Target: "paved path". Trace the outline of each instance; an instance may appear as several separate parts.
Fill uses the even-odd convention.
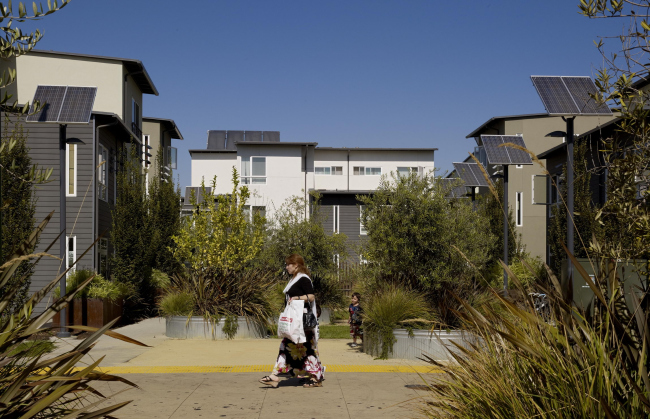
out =
[[[417,361],[393,360],[377,360],[347,345],[348,340],[319,340],[319,350],[322,362],[326,367],[326,379],[322,388],[305,389],[300,386],[297,379],[285,379],[275,390],[257,382],[260,377],[269,373],[278,350],[279,339],[202,341],[169,339],[164,334],[165,325],[163,319],[151,319],[116,330],[121,333],[151,346],[143,348],[104,336],[99,339],[86,363],[104,356],[102,370],[120,375],[138,385],[141,389],[131,389],[114,397],[115,401],[134,400],[131,404],[115,413],[119,418],[273,418],[281,416],[312,418],[378,418],[417,417],[422,398],[430,397],[431,393],[422,387],[425,381],[437,376],[437,371],[427,364]],[[102,383],[98,388],[106,394],[112,394],[124,388],[124,384]],[[60,345],[75,345],[79,341],[64,338]]]

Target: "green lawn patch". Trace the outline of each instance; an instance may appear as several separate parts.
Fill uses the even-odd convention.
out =
[[[350,332],[350,327],[347,325],[323,325],[319,327],[320,339],[351,339]]]

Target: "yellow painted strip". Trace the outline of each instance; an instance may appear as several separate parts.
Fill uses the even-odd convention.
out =
[[[97,368],[102,372],[110,374],[159,374],[182,373],[236,373],[259,372],[268,372],[273,369],[273,365],[268,364],[266,365],[247,365],[225,366],[125,366],[103,367]],[[426,366],[370,365],[348,365],[330,364],[325,366],[326,372],[381,373],[443,373],[440,369],[433,367]],[[76,368],[76,372],[83,368]]]

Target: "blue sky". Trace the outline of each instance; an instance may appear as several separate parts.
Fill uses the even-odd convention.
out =
[[[594,75],[604,62],[593,42],[599,36],[622,34],[623,20],[590,20],[578,14],[578,0],[552,0],[450,1],[432,0],[260,1],[74,0],[62,10],[32,24],[19,26],[25,30],[39,27],[44,33],[39,49],[139,59],[143,62],[161,95],[144,97],[143,115],[174,119],[186,140],[175,142],[179,150],[178,178],[181,186],[190,186],[190,157],[187,150],[205,148],[208,130],[277,130],[283,141],[316,141],[322,146],[344,147],[438,147],[434,163],[443,172],[452,168],[452,161],[462,161],[475,144],[464,137],[492,116],[546,112],[530,81],[530,75]]]

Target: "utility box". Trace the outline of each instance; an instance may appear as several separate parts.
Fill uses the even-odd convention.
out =
[[[646,289],[647,285],[648,260],[619,260],[618,262],[614,261],[609,261],[607,269],[613,269],[616,265],[616,275],[623,284],[624,293],[628,309],[632,312],[634,307],[632,294],[636,293],[640,300],[642,297],[642,290]],[[575,267],[573,267],[573,299],[576,306],[583,309],[589,307],[593,308],[594,294],[590,287]],[[586,258],[580,258],[577,260],[595,284],[596,275],[600,275],[601,264],[599,260],[593,260],[593,266],[591,261]],[[562,265],[562,283],[565,284],[567,280],[567,268],[568,262],[565,258]]]

